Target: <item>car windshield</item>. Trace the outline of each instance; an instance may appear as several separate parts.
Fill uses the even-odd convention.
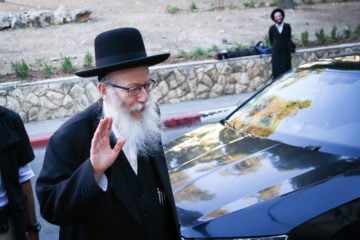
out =
[[[297,146],[305,147],[320,151],[343,155],[354,156],[360,156],[360,107],[356,105],[360,104],[360,70],[308,69],[303,69],[297,72],[292,72],[277,80],[241,106],[225,120],[226,125],[238,131],[243,135],[250,135],[268,138]]]

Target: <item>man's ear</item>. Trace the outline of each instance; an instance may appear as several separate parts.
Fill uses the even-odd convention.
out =
[[[107,94],[107,89],[105,84],[103,83],[99,83],[98,86],[98,90],[102,98],[103,97]]]

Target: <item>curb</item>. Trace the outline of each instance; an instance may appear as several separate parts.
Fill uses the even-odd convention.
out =
[[[180,127],[189,126],[202,123],[203,124],[212,122],[216,122],[220,118],[232,109],[234,108],[224,108],[208,111],[201,112],[197,113],[181,115],[181,116],[168,117],[162,120],[162,124],[163,128],[168,129],[176,128]],[[30,138],[30,142],[33,148],[38,148],[46,146],[51,135],[39,137],[34,137]]]
[[[37,148],[46,146],[50,137],[51,136],[46,136],[42,137],[38,137],[32,138],[31,137],[30,142],[33,148]]]
[[[174,128],[182,126],[190,125],[198,123],[201,123],[201,114],[197,113],[193,114],[191,114],[180,116],[165,118],[167,119],[162,120],[162,126],[165,128]]]

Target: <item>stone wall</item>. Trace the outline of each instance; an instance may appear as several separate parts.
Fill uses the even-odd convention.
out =
[[[256,55],[247,57],[219,60],[215,60],[160,66],[151,68],[152,77],[158,82],[157,86],[152,92],[154,99],[160,103],[171,103],[229,95],[257,91],[271,80],[271,57],[267,55]],[[67,117],[72,115],[84,109],[100,97],[96,86],[97,78],[80,78],[72,77],[48,80],[41,80],[34,82],[12,82],[0,84],[0,105],[5,106],[18,112],[25,122]],[[346,44],[328,47],[300,50],[295,53],[292,59],[294,67],[307,62],[335,55],[360,52],[360,43]]]

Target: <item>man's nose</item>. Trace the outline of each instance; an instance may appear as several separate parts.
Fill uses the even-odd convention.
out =
[[[141,102],[145,103],[146,102],[148,101],[149,97],[149,92],[143,87],[142,87],[140,92],[137,97],[138,97],[138,101]]]

